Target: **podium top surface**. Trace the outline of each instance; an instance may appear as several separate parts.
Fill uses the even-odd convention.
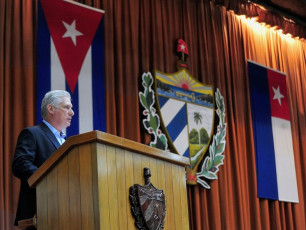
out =
[[[47,159],[44,163],[28,180],[30,187],[34,187],[44,175],[66,155],[69,151],[71,149],[76,146],[93,142],[102,143],[112,146],[117,147],[135,152],[140,154],[149,156],[153,158],[159,159],[179,165],[184,166],[190,166],[189,158],[155,148],[133,141],[99,131],[93,131],[73,136],[69,137],[65,143]]]

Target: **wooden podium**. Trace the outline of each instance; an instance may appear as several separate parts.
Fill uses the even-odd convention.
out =
[[[98,131],[94,131],[70,137],[28,180],[31,187],[36,187],[37,195],[37,230],[76,230],[80,229],[85,230],[137,229],[135,225],[135,220],[132,214],[129,198],[129,188],[135,184],[144,185],[143,169],[148,166],[152,172],[151,183],[157,188],[163,190],[166,198],[166,213],[164,225],[164,229],[183,230],[189,230],[189,223],[185,171],[185,167],[189,165],[189,159],[172,153],[163,151],[132,141]]]

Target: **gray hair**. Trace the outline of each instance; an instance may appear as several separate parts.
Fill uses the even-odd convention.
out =
[[[50,92],[46,93],[42,101],[41,108],[41,115],[44,120],[47,117],[48,113],[48,105],[50,104],[54,106],[54,107],[58,107],[61,102],[62,102],[62,98],[65,97],[69,98],[71,101],[71,98],[70,93],[64,90],[55,90],[51,91],[48,91]]]

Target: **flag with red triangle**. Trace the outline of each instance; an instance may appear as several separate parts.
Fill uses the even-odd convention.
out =
[[[104,34],[103,21],[104,11],[99,9],[71,1],[61,0],[40,0],[38,6],[38,27],[37,50],[37,120],[41,121],[40,108],[40,104],[46,92],[57,89],[63,89],[71,92],[75,115],[71,124],[67,131],[68,135],[72,135],[94,130],[106,131],[105,118],[105,99],[104,54]]]
[[[248,68],[250,84],[250,90],[254,139],[257,179],[257,187],[258,197],[263,198],[297,203],[299,202],[294,155],[289,106],[289,101],[286,82],[287,76],[283,73],[273,69],[258,64],[248,60]]]

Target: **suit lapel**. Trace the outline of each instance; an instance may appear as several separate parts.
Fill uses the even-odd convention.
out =
[[[60,146],[60,145],[54,134],[52,132],[47,126],[44,122],[41,122],[39,126],[41,127],[39,128],[41,128],[48,138],[56,148],[57,150]]]

